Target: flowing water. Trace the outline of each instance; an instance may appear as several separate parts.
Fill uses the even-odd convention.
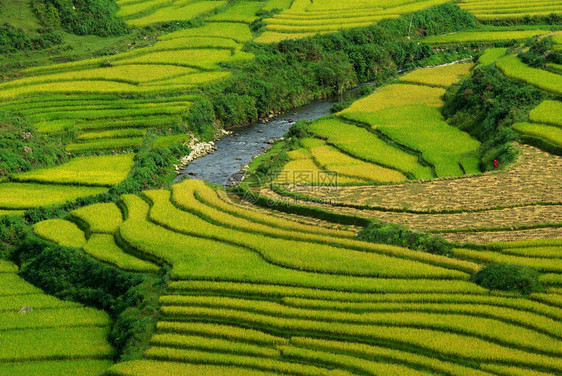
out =
[[[218,150],[213,153],[195,160],[188,165],[186,169],[182,171],[178,179],[183,175],[189,175],[195,179],[204,180],[221,185],[228,185],[234,181],[239,180],[242,167],[250,163],[254,156],[264,153],[269,146],[268,141],[282,137],[297,120],[313,120],[330,114],[330,109],[335,102],[329,101],[325,102],[315,102],[293,110],[267,123],[260,123],[236,130],[233,135],[227,136],[216,142]]]

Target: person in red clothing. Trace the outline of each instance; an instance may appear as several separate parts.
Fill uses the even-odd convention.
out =
[[[497,159],[494,159],[493,164],[493,168],[496,169],[498,168],[498,163]]]

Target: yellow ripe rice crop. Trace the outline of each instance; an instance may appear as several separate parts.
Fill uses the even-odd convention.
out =
[[[156,334],[151,339],[152,346],[162,346],[180,348],[188,351],[193,350],[234,353],[238,354],[251,356],[259,358],[274,358],[280,355],[279,351],[275,349],[266,347],[262,345],[255,345],[242,342],[238,342],[231,340],[226,340],[214,338],[209,338],[205,336],[190,336],[168,333],[164,334]]]
[[[80,197],[95,195],[107,192],[107,188],[58,185],[35,184],[29,183],[0,183],[0,208],[13,209],[25,209],[64,203],[68,201],[72,201]]]
[[[14,180],[25,182],[59,183],[88,185],[111,186],[118,184],[124,180],[133,166],[134,162],[134,154],[122,154],[118,155],[104,156],[82,157],[74,158],[71,161],[60,166],[35,170],[13,176]]]
[[[422,42],[433,45],[456,45],[466,43],[474,43],[476,42],[493,44],[493,43],[501,41],[522,40],[528,39],[534,36],[548,34],[548,31],[538,29],[535,30],[483,31],[476,31],[458,32],[449,34],[433,36],[424,39]]]
[[[278,374],[276,373],[263,371],[237,366],[233,364],[225,366],[209,364],[193,364],[174,361],[174,362],[143,359],[144,360],[138,360],[118,363],[110,369],[109,375],[114,376],[136,376],[141,374],[148,376],[167,376],[180,375],[189,376],[212,375],[239,376],[273,376]]]
[[[112,234],[116,231],[123,220],[121,211],[115,203],[99,203],[78,209],[71,212],[72,215],[81,219],[89,225],[89,231],[96,233],[103,233]]]
[[[553,100],[546,100],[530,112],[529,117],[532,122],[541,123],[556,126],[562,129],[562,102]]]
[[[256,13],[263,7],[263,3],[254,1],[241,1],[236,3],[224,12],[219,13],[208,18],[207,20],[211,22],[239,22],[243,23],[250,24],[257,18]]]
[[[151,24],[172,22],[175,21],[185,21],[196,17],[202,14],[226,5],[226,1],[197,1],[199,2],[188,3],[187,5],[180,7],[173,6],[160,8],[148,15],[128,20],[129,24],[135,27],[144,27]]]
[[[77,327],[108,327],[111,321],[107,313],[90,308],[75,307],[77,308],[64,307],[60,308],[40,310],[25,315],[19,314],[17,310],[10,312],[1,312],[0,331],[33,329],[38,328],[59,328],[76,326]]]
[[[201,37],[209,39],[212,38],[228,38],[240,43],[242,43],[248,40],[252,39],[252,33],[247,25],[240,23],[228,23],[222,22],[220,23],[207,23],[201,27],[184,29],[167,34],[159,38],[162,41],[178,38],[184,38]]]
[[[339,113],[342,114],[365,113],[375,112],[386,108],[395,107],[399,107],[416,104],[425,104],[431,106],[442,106],[442,98],[446,91],[441,88],[436,88],[407,84],[396,84],[383,87],[373,94],[364,98],[354,102],[350,107]]]
[[[138,137],[133,137],[129,138],[103,139],[79,143],[71,144],[66,147],[66,150],[71,153],[81,152],[91,150],[116,149],[136,150],[142,143],[144,138]]]
[[[560,127],[542,124],[530,123],[517,123],[513,125],[513,128],[522,133],[528,135],[541,138],[547,141],[552,144],[559,146],[562,146],[562,128]]]
[[[85,252],[100,260],[113,264],[122,269],[126,270],[146,272],[154,272],[160,269],[159,267],[153,264],[126,253],[116,244],[112,235],[106,234],[92,234],[83,248]]]
[[[497,59],[503,57],[506,53],[508,49],[504,47],[502,48],[492,48],[488,49],[479,57],[478,62],[478,66],[489,65],[495,63]]]
[[[542,89],[553,93],[557,95],[562,95],[562,75],[535,68],[530,67],[525,64],[515,56],[507,56],[497,60],[496,64],[499,69],[507,76],[514,79],[520,80],[530,85],[536,86]]]
[[[115,352],[106,339],[109,333],[108,328],[91,328],[77,327],[75,328],[62,328],[18,331],[9,331],[2,333],[2,341],[0,344],[0,361],[6,362],[7,361],[31,361],[53,359],[75,359],[84,358],[111,359]]]
[[[37,223],[34,227],[34,233],[43,238],[65,246],[75,247],[80,248],[86,244],[85,234],[74,223],[60,219],[51,219]]]
[[[3,376],[37,375],[46,376],[58,376],[63,375],[84,376],[99,375],[104,373],[114,363],[110,360],[54,360],[52,361],[29,362],[17,363],[3,363],[2,368]]]
[[[413,83],[431,86],[446,88],[458,81],[463,77],[469,75],[474,65],[466,63],[464,64],[455,64],[442,66],[431,68],[425,68],[419,69],[400,77],[400,81],[409,83]]]

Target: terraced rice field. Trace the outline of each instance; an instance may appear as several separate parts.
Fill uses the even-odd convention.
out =
[[[479,19],[483,21],[489,21],[509,19],[523,19],[527,16],[534,17],[544,17],[553,14],[562,14],[562,3],[557,1],[537,0],[530,2],[522,2],[518,0],[504,0],[500,1],[480,0],[461,0],[458,5],[462,8],[474,14]]]
[[[0,261],[0,322],[0,333],[2,340],[0,344],[0,367],[2,375],[11,376],[27,374],[53,376],[62,374],[85,375],[99,375],[111,366],[114,351],[107,339],[109,332],[110,318],[106,313],[89,308],[84,308],[75,303],[62,301],[45,294],[40,290],[26,282],[17,275],[17,266],[6,261]],[[34,311],[25,313],[18,313],[24,307],[31,307]]]
[[[309,130],[316,137],[302,141],[302,148],[289,153],[292,162],[286,165],[276,183],[323,184],[313,179],[324,171],[334,171],[341,180],[339,184],[364,184],[370,182],[398,182],[410,179],[430,179],[434,177],[457,176],[479,172],[476,151],[481,144],[467,134],[447,124],[440,113],[444,89],[470,73],[473,64],[455,64],[440,67],[420,69],[400,77],[401,84],[385,86],[372,95],[357,101],[334,117],[313,122]],[[308,171],[308,180],[299,179],[302,171]]]
[[[327,33],[355,27],[362,27],[375,24],[382,20],[397,18],[401,15],[425,9],[448,2],[444,0],[423,0],[407,2],[392,0],[377,1],[373,0],[365,0],[350,2],[338,2],[331,0],[319,0],[315,1],[305,0],[294,0],[289,8],[287,2],[280,2],[279,9],[285,10],[264,21],[267,27],[265,32],[256,38],[256,42],[265,43],[277,42],[286,39],[298,39],[318,33]]]
[[[489,242],[562,237],[560,225],[562,218],[561,202],[562,192],[562,159],[529,146],[519,145],[521,154],[515,166],[505,171],[488,172],[482,175],[450,180],[446,179],[427,182],[411,182],[398,185],[386,186],[340,187],[336,189],[298,185],[284,186],[289,190],[306,196],[324,199],[328,204],[308,202],[302,204],[334,212],[406,225],[408,227],[433,231],[453,241],[485,244]],[[293,202],[293,198],[284,197],[284,192],[263,192],[273,199]]]
[[[493,31],[489,30],[483,31],[475,31],[459,32],[429,37],[424,39],[423,42],[431,45],[440,46],[448,45],[450,46],[462,44],[474,43],[491,44],[495,42],[515,40],[523,41],[532,37],[546,34],[550,31],[540,30],[536,30],[525,30]]]
[[[81,154],[99,150],[137,150],[140,146],[147,129],[168,127],[181,124],[182,116],[186,115],[200,87],[228,78],[231,73],[220,65],[253,59],[253,55],[242,51],[243,43],[253,38],[248,25],[256,18],[255,13],[266,3],[253,1],[229,4],[225,1],[146,1],[126,0],[118,2],[123,16],[131,26],[140,27],[162,23],[184,22],[203,15],[209,21],[200,27],[183,29],[163,35],[157,43],[148,47],[138,48],[112,56],[27,69],[21,72],[21,78],[0,84],[0,99],[7,110],[17,111],[27,116],[37,127],[40,132],[53,133],[74,127],[82,132],[77,143],[68,146],[68,152]]]
[[[172,191],[146,191],[141,197],[128,195],[122,197],[128,214],[115,233],[137,256],[171,264],[173,278],[160,300],[162,317],[143,359],[117,364],[108,371],[110,375],[152,375],[207,372],[216,374],[265,375],[283,374],[312,375],[402,374],[415,375],[448,374],[453,375],[542,374],[560,373],[560,306],[551,303],[557,294],[548,291],[526,299],[506,294],[493,294],[467,281],[468,274],[487,262],[486,254],[510,257],[549,257],[544,270],[556,271],[556,244],[491,244],[475,258],[469,251],[455,250],[467,261],[354,240],[352,232],[295,222],[230,202],[202,182],[186,181],[173,187]],[[115,220],[107,231],[112,231],[119,222]],[[551,272],[545,279],[557,278]]]

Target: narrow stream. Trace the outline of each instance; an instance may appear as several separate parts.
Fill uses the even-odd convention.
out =
[[[260,123],[243,128],[237,129],[233,135],[227,136],[216,142],[218,150],[213,153],[193,161],[187,167],[180,175],[178,179],[183,175],[191,175],[192,179],[204,180],[224,186],[230,184],[232,179],[238,180],[242,166],[249,164],[254,156],[263,153],[268,146],[269,141],[283,136],[296,121],[303,120],[313,120],[330,114],[330,109],[335,102],[327,101],[325,102],[315,102],[293,110],[267,123]]]

